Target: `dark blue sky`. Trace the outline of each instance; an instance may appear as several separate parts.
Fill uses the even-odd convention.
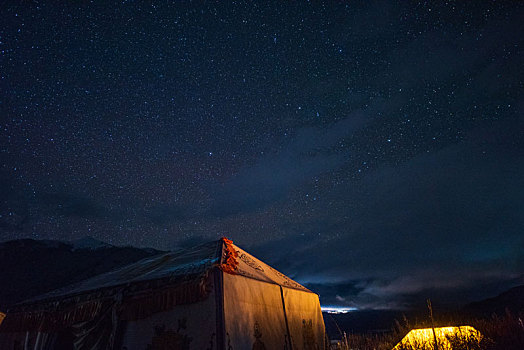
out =
[[[0,241],[22,238],[73,240],[87,235],[118,245],[128,244],[166,249],[227,236],[286,273],[320,292],[324,303],[364,307],[396,307],[410,305],[429,296],[446,303],[469,301],[524,283],[524,141],[524,4],[518,1],[478,2],[309,2],[157,2],[125,1],[118,3],[78,1],[54,5],[43,2],[6,1],[1,5],[0,44]]]

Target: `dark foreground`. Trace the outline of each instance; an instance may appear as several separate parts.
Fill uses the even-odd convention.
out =
[[[359,317],[358,313],[337,315],[324,315],[326,326],[330,339],[343,339],[345,331],[347,342],[347,347],[333,347],[333,349],[374,350],[390,350],[411,330],[417,328],[426,328],[431,327],[431,322],[403,315],[399,312],[385,312],[382,319],[378,318],[380,312],[365,312],[360,319],[364,321],[356,327],[356,321]],[[435,327],[444,326],[468,325],[477,329],[483,336],[480,342],[464,340],[459,338],[452,339],[453,350],[524,350],[524,313],[515,314],[509,311],[501,315],[495,314],[485,318],[472,318],[459,315],[448,315],[434,321]],[[400,348],[399,350],[421,350],[426,348],[409,346]],[[391,328],[384,328],[394,316],[401,316],[394,319]],[[373,321],[377,321],[375,328],[369,327]]]

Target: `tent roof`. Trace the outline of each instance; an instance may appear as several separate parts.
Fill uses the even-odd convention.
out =
[[[68,297],[116,287],[126,287],[144,284],[149,288],[159,285],[169,285],[186,282],[200,280],[214,267],[219,267],[225,272],[238,275],[309,292],[309,290],[238,247],[229,240],[224,238],[217,241],[208,242],[192,248],[160,254],[91,278],[37,297],[22,303],[27,304],[37,303],[41,301],[56,300]],[[146,283],[156,280],[157,284]]]
[[[452,349],[452,347],[449,338],[456,337],[464,339],[473,339],[477,341],[481,341],[482,335],[474,327],[468,326],[451,326],[447,327],[430,328],[416,329],[412,329],[392,350],[401,349],[405,346],[411,346],[415,348],[434,349],[434,339],[436,338],[440,349]]]
[[[137,262],[93,277],[69,286],[39,296],[24,303],[33,302],[50,299],[60,299],[61,297],[77,295],[92,291],[109,288],[137,284],[141,282],[157,280],[166,280],[166,282],[175,282],[178,280],[192,280],[196,279],[218,262],[217,252],[219,251],[220,241],[213,241],[187,250],[183,250],[164,253],[143,259]]]
[[[176,305],[196,303],[208,297],[210,290],[209,272],[219,269],[228,274],[237,275],[312,293],[302,286],[236,246],[228,239],[223,239],[207,243],[189,249],[160,254],[66,287],[18,304],[9,310],[8,314],[2,325],[1,332],[11,332],[33,330],[46,330],[63,329],[76,323],[90,320],[102,310],[118,309],[121,320],[132,320],[141,319],[155,313],[170,310]]]

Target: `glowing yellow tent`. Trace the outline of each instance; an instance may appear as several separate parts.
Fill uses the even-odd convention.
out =
[[[392,350],[407,350],[414,349],[435,350],[435,339],[439,350],[452,350],[454,342],[474,342],[478,344],[482,340],[482,335],[474,328],[470,326],[461,326],[457,327],[445,327],[433,328],[415,329],[410,331]]]
[[[0,349],[24,348],[33,350],[54,349],[107,350],[126,349],[130,350],[201,349],[284,349],[325,350],[325,329],[318,296],[225,239],[222,239],[180,252],[172,252],[152,257],[20,304],[8,311],[0,330]]]
[[[4,318],[5,318],[5,314],[1,312],[0,313],[0,325],[1,325]]]

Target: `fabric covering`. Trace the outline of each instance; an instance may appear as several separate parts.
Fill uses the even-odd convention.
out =
[[[310,293],[288,288],[283,288],[283,296],[285,304],[285,309],[288,321],[290,334],[292,343],[295,349],[311,350],[324,349],[325,331],[324,323],[318,297],[315,293]]]
[[[192,304],[180,305],[169,311],[157,313],[144,319],[126,322],[122,327],[123,334],[122,347],[131,350],[160,349],[216,349],[216,336],[215,300],[213,291],[206,300]]]
[[[9,311],[0,328],[0,348],[20,348],[36,350],[61,349],[91,350],[136,349],[152,350],[175,349],[324,349],[324,326],[317,295],[233,244],[230,240],[222,239],[189,249],[158,255],[41,296],[17,305]]]
[[[17,305],[11,310],[1,331],[31,330],[42,329],[47,330],[60,329],[95,318],[101,312],[101,308],[106,308],[118,301],[123,306],[121,311],[126,319],[146,317],[148,314],[167,310],[178,304],[192,303],[205,299],[209,291],[207,273],[219,262],[218,249],[223,243],[215,241],[185,251],[168,253],[145,259],[138,262],[38,297]]]
[[[84,293],[95,290],[100,290],[106,288],[114,288],[118,286],[140,285],[144,282],[151,281],[165,280],[167,282],[188,280],[197,278],[207,271],[218,262],[217,247],[222,244],[216,241],[187,250],[162,254],[141,260],[138,262],[110,272],[102,274],[78,283],[43,295],[29,301],[34,302],[39,300],[57,298]]]
[[[236,262],[234,264],[235,268],[224,270],[224,271],[232,274],[236,274],[258,280],[284,286],[285,287],[297,289],[309,292],[311,292],[306,288],[275,269],[271,267],[235,245],[231,243],[227,250],[233,250]]]
[[[0,338],[0,349],[25,349],[38,350],[59,349],[54,345],[56,345],[57,335],[43,332],[16,332],[18,333],[3,334]]]
[[[451,340],[455,339],[463,341],[466,341],[471,344],[478,343],[475,345],[478,345],[482,339],[482,335],[474,327],[468,326],[461,326],[457,327],[444,327],[432,328],[416,329],[412,330],[396,345],[394,349],[400,349],[404,347],[411,347],[419,349],[424,349],[431,350],[435,349],[435,341],[436,339],[438,349],[445,350],[452,350],[453,348]]]
[[[283,308],[280,289],[278,285],[253,280],[238,276],[224,274],[224,306],[226,341],[226,348],[239,349],[286,349],[287,335],[285,316]]]

